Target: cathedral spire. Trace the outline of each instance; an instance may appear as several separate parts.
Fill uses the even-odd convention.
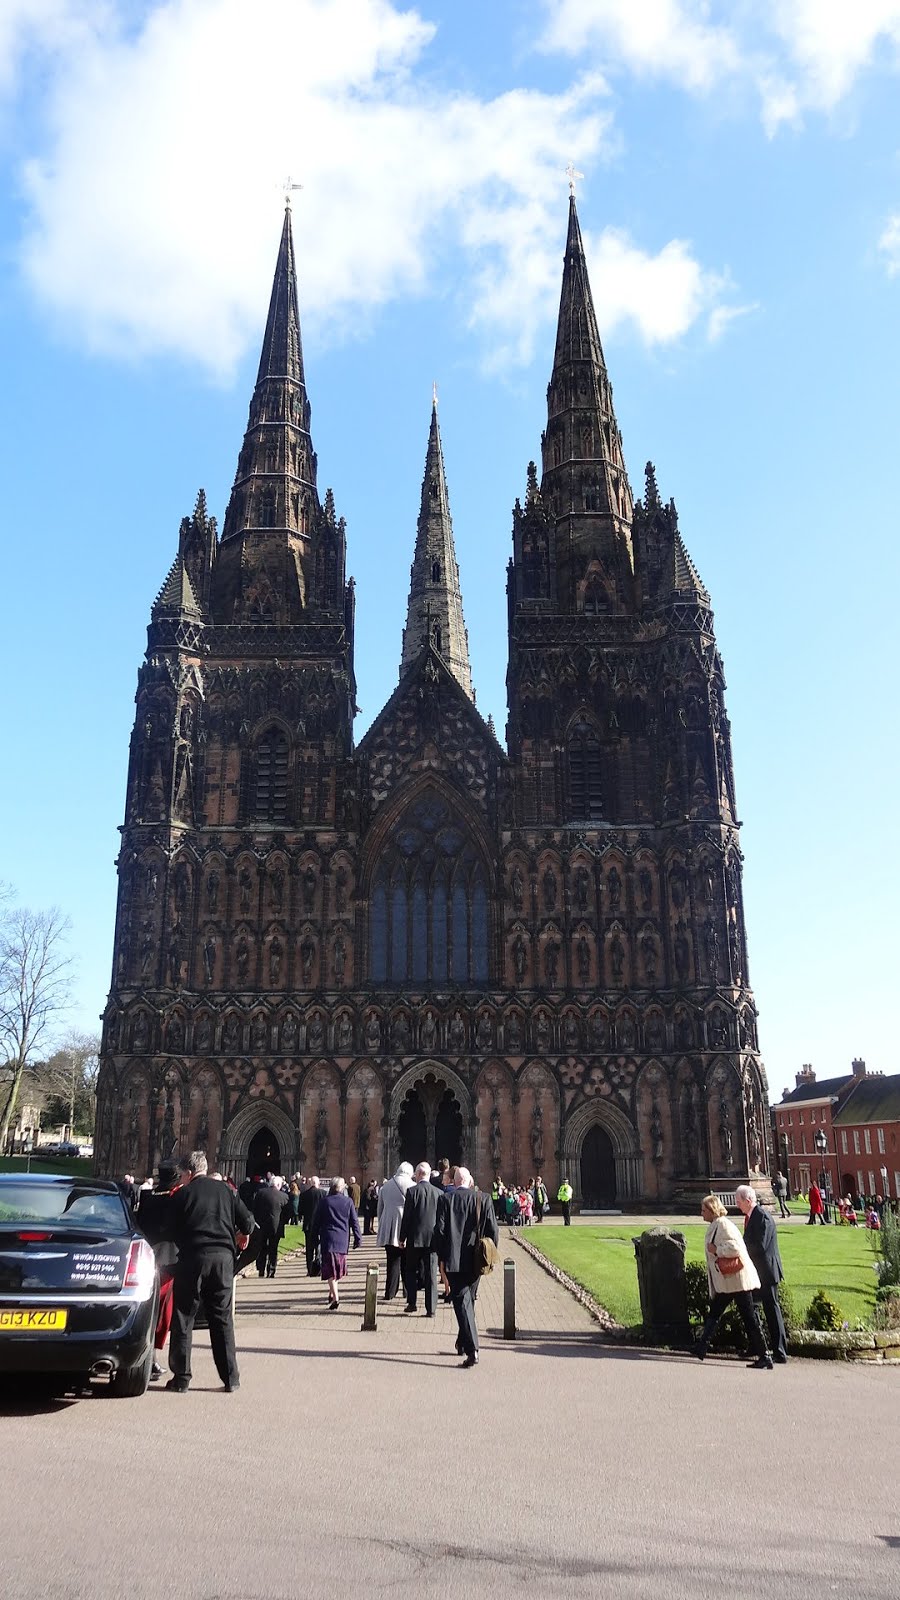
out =
[[[442,658],[467,695],[474,701],[466,631],[464,623],[458,565],[456,559],[435,395],[433,403],[414,558],[411,568],[411,580],[406,627],[403,634],[401,675],[406,672],[424,648],[430,644]]]
[[[548,390],[548,421],[542,444],[542,496],[557,527],[557,555],[562,609],[579,609],[580,587],[588,580],[590,563],[597,563],[613,610],[629,604],[631,580],[630,532],[632,499],[591,290],[574,193],[569,200],[568,227],[553,369]]]
[[[286,208],[255,388],[219,549],[214,584],[215,620],[292,625],[311,604],[333,610],[331,590],[342,590],[343,555],[322,560],[323,519],[317,489],[317,463],[310,435],[311,411],[305,381],[290,210]],[[323,593],[321,575],[328,566],[328,594]],[[340,581],[330,581],[341,567]]]

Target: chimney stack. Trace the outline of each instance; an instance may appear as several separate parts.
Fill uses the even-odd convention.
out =
[[[795,1075],[796,1087],[798,1088],[815,1082],[815,1072],[811,1064],[803,1064],[799,1072]]]
[[[852,1073],[855,1079],[864,1079],[866,1076],[866,1065],[864,1060],[856,1058],[852,1062]]]

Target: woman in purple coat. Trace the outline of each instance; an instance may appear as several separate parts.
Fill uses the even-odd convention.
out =
[[[338,1282],[346,1276],[350,1235],[352,1230],[355,1249],[361,1244],[361,1232],[356,1208],[346,1192],[345,1179],[338,1177],[331,1180],[328,1194],[320,1202],[314,1217],[314,1237],[321,1254],[321,1276],[329,1285],[329,1309],[337,1309],[339,1304]]]

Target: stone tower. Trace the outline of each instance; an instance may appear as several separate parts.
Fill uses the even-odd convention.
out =
[[[345,534],[330,493],[320,503],[303,362],[292,237],[285,219],[256,387],[221,540],[201,493],[152,612],[129,761],[111,997],[105,1012],[96,1147],[99,1169],[143,1174],[175,1150],[201,1145],[233,1177],[270,1167],[381,1178],[399,1158],[464,1158],[481,1179],[569,1176],[583,1208],[683,1204],[749,1177],[766,1186],[766,1093],[748,973],[730,737],[710,600],[649,465],[642,500],[633,501],[572,200],[540,473],[530,464],[523,503],[515,503],[508,583],[509,652],[507,750],[475,707],[437,413],[432,411],[398,684],[363,738],[354,745],[353,586],[345,582]]]

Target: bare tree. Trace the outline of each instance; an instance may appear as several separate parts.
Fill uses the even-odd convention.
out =
[[[37,912],[14,906],[3,913],[0,922],[0,1050],[5,1058],[7,1079],[0,1128],[0,1151],[6,1146],[10,1123],[15,1112],[24,1075],[37,1063],[37,1054],[68,1002],[72,963],[64,947],[70,923],[57,908]]]
[[[45,1111],[50,1122],[67,1124],[72,1135],[76,1127],[83,1131],[93,1131],[94,1123],[100,1042],[99,1037],[75,1031],[69,1034],[47,1062],[41,1077],[46,1096]]]

